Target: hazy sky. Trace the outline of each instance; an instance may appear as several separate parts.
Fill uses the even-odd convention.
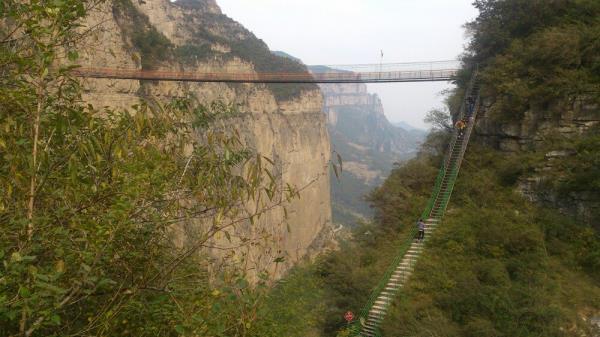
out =
[[[266,42],[272,50],[281,50],[301,59],[307,64],[349,64],[380,63],[380,49],[384,54],[383,63],[447,60],[455,59],[462,51],[467,40],[462,25],[476,16],[477,12],[471,5],[472,0],[305,0],[299,1],[277,0],[217,0],[224,13],[242,24]],[[405,121],[415,126],[424,128],[423,118],[427,111],[442,106],[440,92],[450,86],[447,82],[425,83],[369,84],[369,91],[378,93],[382,99],[387,117],[392,121]]]

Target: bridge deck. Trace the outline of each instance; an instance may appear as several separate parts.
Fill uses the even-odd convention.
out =
[[[457,73],[458,69],[416,70],[352,72],[348,71],[333,71],[309,73],[285,73],[281,72],[263,73],[245,73],[223,72],[206,73],[139,70],[123,69],[89,68],[81,68],[74,71],[76,76],[88,78],[97,78],[166,81],[248,83],[374,83],[407,82],[448,81],[454,78]]]

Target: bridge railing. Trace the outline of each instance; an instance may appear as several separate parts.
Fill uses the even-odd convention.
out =
[[[88,78],[98,78],[144,80],[203,82],[232,82],[255,83],[358,83],[381,82],[397,82],[449,80],[457,74],[457,69],[415,70],[398,71],[364,72],[333,71],[312,73],[306,72],[260,72],[256,73],[246,72],[197,72],[150,70],[102,68],[79,68],[73,71],[76,76]]]

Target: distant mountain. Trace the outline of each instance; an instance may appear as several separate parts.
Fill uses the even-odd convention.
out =
[[[333,150],[340,154],[343,160],[343,171],[340,180],[332,179],[332,190],[333,222],[352,225],[357,223],[358,219],[371,217],[372,212],[364,197],[374,188],[381,184],[388,175],[396,162],[401,162],[411,158],[415,155],[418,147],[425,137],[426,131],[415,129],[409,131],[391,124],[384,115],[384,111],[380,98],[376,95],[368,92],[365,84],[324,84],[319,86],[324,96],[324,110],[328,118],[328,129],[330,134]],[[321,67],[316,71],[332,71]]]
[[[281,51],[272,51],[272,55],[273,53],[274,55],[290,59],[299,63],[303,63],[301,60],[301,59],[295,57],[285,52]]]
[[[404,121],[399,121],[401,122],[391,122],[391,124],[397,127],[399,127],[407,131],[422,131],[423,133],[427,133],[427,131],[423,129],[417,128]]]

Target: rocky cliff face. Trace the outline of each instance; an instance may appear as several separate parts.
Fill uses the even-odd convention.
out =
[[[248,223],[239,228],[240,233],[259,233],[261,228],[272,234],[274,241],[265,253],[258,248],[248,255],[256,257],[254,263],[262,267],[273,262],[269,254],[286,256],[286,262],[274,272],[279,275],[301,258],[317,254],[327,245],[331,218],[328,165],[330,157],[330,147],[325,116],[322,112],[322,98],[317,86],[301,86],[231,85],[216,83],[189,83],[122,80],[89,79],[83,82],[86,89],[84,99],[96,106],[128,108],[144,97],[164,99],[192,94],[205,103],[220,100],[237,105],[241,113],[234,123],[248,145],[275,161],[275,170],[281,173],[281,183],[303,188],[300,199],[293,201],[288,208],[290,232],[283,224],[284,218],[283,210],[273,210],[252,229]],[[272,63],[273,67],[302,69],[301,65],[286,59],[263,57],[271,54],[265,44],[239,24],[223,15],[214,0],[182,0],[174,2],[167,0],[119,0],[112,4],[97,8],[89,17],[86,23],[88,27],[98,27],[93,35],[81,44],[82,67],[203,71],[234,70],[244,72],[253,72]]]
[[[324,110],[328,118],[328,124],[333,132],[342,132],[351,141],[355,141],[359,144],[381,152],[391,153],[388,160],[392,163],[401,159],[405,159],[414,154],[421,139],[401,128],[391,124],[385,116],[383,106],[379,97],[375,94],[368,93],[366,85],[362,84],[327,84],[320,86],[324,96]],[[351,126],[347,123],[351,119],[342,112],[348,109],[356,109],[362,111],[357,117],[363,119],[365,123],[361,125],[356,125],[357,129],[350,132],[346,128]]]
[[[532,108],[522,114],[523,118],[510,120],[499,120],[490,113],[494,107],[493,102],[486,102],[484,112],[478,119],[477,130],[478,135],[486,142],[506,152],[521,153],[529,153],[539,157],[532,172],[524,174],[519,180],[519,188],[522,193],[531,200],[556,208],[567,214],[589,223],[600,213],[600,206],[593,191],[573,191],[567,194],[559,192],[548,187],[553,183],[560,182],[568,172],[564,172],[560,164],[577,155],[577,151],[572,149],[569,144],[575,140],[594,131],[600,123],[600,107],[596,104],[592,104],[585,98],[579,98],[567,103],[561,102],[554,105],[542,108]],[[592,163],[594,158],[588,158]]]
[[[381,101],[376,94],[370,94],[365,84],[328,84],[320,86],[324,96],[324,110],[327,115],[328,127],[332,141],[333,149],[343,157],[343,171],[340,181],[332,180],[332,194],[334,205],[334,221],[344,223],[354,223],[352,217],[363,217],[371,215],[371,211],[363,197],[387,177],[395,162],[400,162],[413,156],[424,136],[424,133],[413,133],[392,125],[385,116]]]
[[[487,102],[485,112],[478,117],[478,134],[484,137],[487,141],[504,151],[511,152],[542,149],[546,146],[548,137],[553,134],[568,138],[578,137],[600,123],[600,107],[594,104],[586,103],[586,99],[580,98],[568,103],[562,102],[553,106],[543,108],[534,108],[524,112],[522,119],[506,120],[499,120],[492,117],[489,112],[493,106],[493,102]]]

